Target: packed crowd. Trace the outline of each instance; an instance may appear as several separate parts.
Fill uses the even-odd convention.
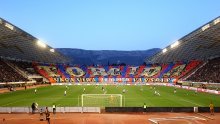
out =
[[[192,76],[187,79],[187,80],[199,82],[205,82],[216,83],[220,83],[220,57],[218,58],[216,58],[208,61],[208,63],[201,68],[196,71]]]
[[[0,82],[16,82],[23,81],[27,81],[27,79],[25,78],[14,70],[14,69],[7,65],[4,61],[0,60]]]
[[[34,75],[38,75],[37,70],[36,72],[34,68],[33,67],[33,66],[31,62],[16,61],[15,61],[10,61],[10,63],[11,63],[15,66],[16,66],[21,70],[27,74],[29,74],[30,76],[30,74]]]
[[[45,77],[48,77],[48,79],[55,76],[60,75],[60,77],[70,77],[72,73],[75,77],[85,76],[88,77],[93,76],[98,72],[105,72],[108,78],[108,75],[126,77],[128,74],[128,76],[139,77],[147,77],[160,78],[165,76],[163,75],[168,75],[168,77],[181,77],[193,70],[199,65],[201,65],[201,61],[192,61],[186,64],[187,63],[182,63],[159,65],[146,66],[134,67],[130,66],[102,67],[97,68],[95,67],[79,68],[81,67],[71,67],[60,65],[34,65],[31,63],[26,62],[10,61],[11,65],[9,66],[7,62],[0,60],[0,82],[10,82],[27,81],[27,79],[23,77],[23,76],[16,72],[14,68],[17,67],[21,70],[26,73],[33,74],[39,74],[39,73]],[[201,68],[197,70],[194,74],[190,76],[187,80],[201,82],[211,82],[220,83],[220,57],[211,60]],[[133,74],[131,69],[135,69],[135,73]],[[120,74],[116,75],[116,72],[120,72]],[[109,73],[113,71],[115,73]],[[99,74],[100,75],[104,76],[106,75]],[[78,73],[73,73],[76,71]]]

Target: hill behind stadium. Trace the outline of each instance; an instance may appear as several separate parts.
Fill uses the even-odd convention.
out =
[[[119,64],[123,63],[129,65],[140,65],[144,63],[144,59],[148,58],[152,56],[156,53],[162,50],[159,48],[155,48],[147,50],[128,51],[123,51],[105,50],[85,50],[81,49],[65,48],[57,48],[56,50],[60,52],[70,58],[71,62],[71,63],[76,64],[83,65],[91,65],[93,64],[98,65],[96,64],[102,65],[106,65]]]

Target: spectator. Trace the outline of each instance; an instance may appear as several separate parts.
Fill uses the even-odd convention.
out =
[[[45,111],[46,117],[46,119],[48,123],[49,124],[50,124],[50,113],[48,109],[48,108],[47,106]]]

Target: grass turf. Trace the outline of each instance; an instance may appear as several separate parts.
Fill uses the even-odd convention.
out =
[[[150,86],[103,86],[107,90],[107,94],[123,94],[123,105],[133,107],[143,106],[143,103],[150,107],[192,107],[197,106],[204,107],[208,107],[211,100],[215,106],[220,106],[220,96],[212,94],[204,93],[200,93],[194,94],[196,92],[177,88],[177,91],[174,95],[174,87],[156,86],[155,85],[155,89]],[[101,94],[105,93],[102,90],[101,86],[78,86],[68,86],[68,88],[65,86],[53,86],[41,87],[37,88],[37,93],[35,94],[33,89],[22,90],[13,92],[4,93],[0,94],[0,107],[25,106],[30,106],[33,102],[37,102],[41,106],[50,106],[54,103],[59,106],[81,106],[81,94]],[[154,91],[156,90],[160,92],[160,96],[154,95]],[[68,95],[64,96],[64,93],[65,89]],[[126,93],[122,93],[123,89],[126,89]],[[86,89],[85,93],[83,91],[84,87]],[[95,102],[94,100],[90,102]]]

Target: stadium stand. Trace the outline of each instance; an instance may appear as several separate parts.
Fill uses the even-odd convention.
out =
[[[177,77],[179,78],[183,78],[187,73],[191,72],[198,67],[204,63],[201,61],[196,60],[192,60],[192,61],[189,62],[191,63],[188,63],[184,70],[180,73],[182,74]]]
[[[215,58],[220,56],[220,49],[219,51],[220,43],[220,17],[218,17],[192,32],[176,41],[176,42],[168,46],[161,51],[149,58],[144,62],[149,63],[166,63],[182,61],[187,61],[196,60],[207,61],[208,59]]]
[[[213,20],[200,27],[192,32],[181,38],[174,43],[168,46],[161,51],[149,58],[145,60],[145,63],[149,64],[154,63],[161,63],[159,64],[171,63],[175,63],[172,65],[173,64],[168,64],[168,67],[166,68],[162,65],[162,69],[160,73],[156,76],[154,77],[162,77],[166,78],[169,77],[173,77],[182,81],[206,82],[220,83],[219,70],[220,58],[219,60],[220,54],[220,21],[220,17],[218,17]]]
[[[58,78],[62,78],[62,82],[65,82],[65,78],[72,78],[75,80],[78,78],[96,78],[97,80],[100,78],[111,78],[116,80],[122,78],[128,78],[132,79],[139,78],[169,78],[178,79],[182,77],[190,74],[190,72],[199,66],[202,62],[195,60],[188,62],[181,62],[165,64],[153,64],[137,66],[128,66],[130,65],[124,66],[81,66],[59,65],[37,64],[35,65],[35,69],[42,75],[52,82],[56,82]]]
[[[28,75],[39,75],[39,74],[33,67],[32,63],[28,62],[18,61],[10,61],[10,63],[11,63],[15,66],[17,66],[20,70],[24,72]]]
[[[37,62],[50,63],[67,63],[69,62],[68,58],[67,58],[60,53],[56,51],[51,47],[43,43],[38,39],[29,34],[15,26],[5,20],[0,18],[1,21],[0,26],[0,57],[14,60],[19,60],[32,62],[33,61]]]
[[[203,67],[199,69],[193,74],[188,78],[185,80],[188,80],[198,82],[205,82],[214,83],[212,82],[216,83],[220,83],[220,57],[218,58],[212,59],[208,61],[208,63],[203,66]]]
[[[51,47],[43,43],[43,42],[31,35],[17,27],[5,20],[1,18],[0,19],[0,60],[1,58],[0,65],[0,74],[1,72],[0,79],[0,83],[3,85],[13,85],[26,83],[26,85],[32,84],[33,83],[37,83],[48,82],[47,78],[42,77],[38,72],[34,65],[37,63],[45,64],[46,63],[69,63],[69,59],[57,51],[56,51]],[[52,79],[51,78],[51,83],[52,81],[56,82]]]
[[[61,65],[57,65],[58,70],[58,74],[62,76],[64,78],[70,78],[70,76],[67,72],[69,71],[65,71],[66,69],[64,68],[68,68]]]
[[[152,67],[148,67],[144,68],[143,73],[142,71],[141,76],[146,77],[152,77],[156,75],[160,72],[161,68],[161,66],[150,66]]]
[[[18,73],[11,67],[5,62],[1,60],[0,61],[0,82],[15,82],[28,81],[28,79],[27,79],[20,74]]]

